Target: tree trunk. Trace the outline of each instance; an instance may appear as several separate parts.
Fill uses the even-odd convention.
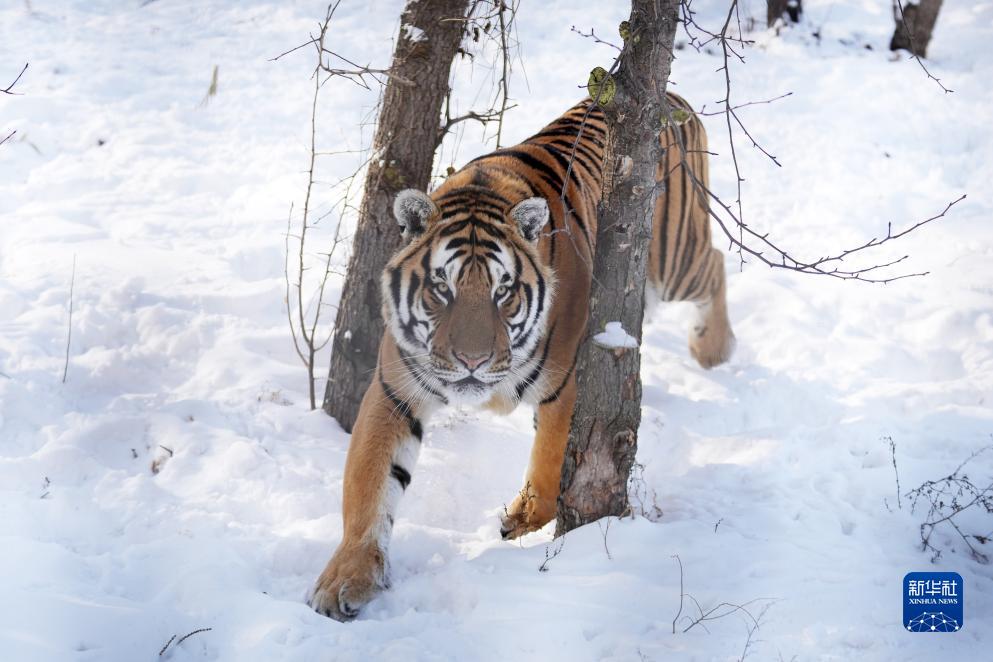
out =
[[[767,0],[767,27],[772,27],[776,20],[786,15],[792,23],[798,22],[802,13],[802,0]]]
[[[605,177],[604,197],[600,203],[587,338],[580,352],[577,364],[578,397],[564,460],[556,527],[556,536],[607,515],[623,515],[628,509],[627,481],[635,456],[641,404],[640,357],[639,347],[614,348],[607,338],[593,338],[610,322],[619,322],[640,346],[648,255],[654,209],[659,192],[656,177],[661,156],[660,135],[665,115],[665,91],[670,68],[680,0],[633,0],[624,46],[616,73],[613,99],[604,105],[609,130],[604,170],[618,168],[612,177]],[[610,84],[600,84],[609,92]]]
[[[941,5],[943,0],[922,0],[918,3],[903,3],[902,13],[899,6],[894,0],[894,15],[896,26],[890,45],[891,52],[901,49],[906,50],[921,58],[926,57],[927,48],[931,39]]]
[[[403,13],[392,65],[393,74],[386,86],[373,143],[375,157],[369,165],[346,280],[338,308],[329,375],[323,407],[348,432],[353,427],[361,400],[373,376],[384,327],[381,315],[380,276],[385,264],[401,245],[400,229],[392,214],[393,199],[404,188],[427,189],[437,145],[442,104],[448,92],[451,65],[461,43],[468,0],[408,0]]]

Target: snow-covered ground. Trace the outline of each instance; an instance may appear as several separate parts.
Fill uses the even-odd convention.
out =
[[[0,135],[17,128],[0,161],[0,660],[702,660],[738,660],[745,650],[749,620],[739,612],[681,632],[698,611],[688,597],[672,634],[682,586],[704,607],[743,602],[761,622],[746,652],[755,660],[979,660],[993,646],[993,569],[969,558],[961,541],[940,533],[937,565],[918,546],[921,514],[900,507],[888,440],[894,440],[902,490],[948,473],[971,452],[993,441],[993,89],[993,1],[945,1],[927,66],[955,93],[945,95],[912,61],[891,59],[889,3],[872,0],[808,0],[805,24],[779,37],[757,30],[747,65],[733,67],[738,101],[792,97],[740,110],[751,131],[784,165],[779,169],[740,137],[746,219],[802,256],[819,256],[928,217],[965,192],[970,196],[951,213],[870,259],[909,254],[907,269],[931,274],[881,287],[802,276],[729,260],[729,304],[739,346],[731,363],[709,372],[698,369],[685,348],[686,308],[659,308],[645,329],[643,416],[634,499],[640,516],[576,531],[554,543],[548,528],[513,544],[499,540],[497,514],[519,488],[532,435],[529,410],[504,418],[460,410],[444,410],[429,426],[416,474],[400,509],[392,551],[395,584],[353,623],[340,624],[311,612],[302,598],[341,536],[341,479],[348,438],[331,418],[307,409],[304,373],[290,345],[284,312],[283,253],[286,212],[306,184],[309,55],[268,60],[304,39],[324,10],[322,1],[7,0],[0,9],[0,83],[31,62],[15,97],[0,95]],[[609,64],[613,52],[570,31],[570,26],[612,36],[628,3],[523,1],[518,21],[526,79],[518,65],[507,137],[519,139],[574,103],[591,66]],[[965,628],[954,635],[914,635],[901,628],[901,579],[909,570],[954,569],[965,578]],[[373,63],[387,63],[400,2],[344,0],[332,32],[336,50]],[[324,151],[361,148],[376,95],[345,83],[323,98],[319,142]],[[683,49],[673,69],[674,90],[711,110],[723,95],[718,55]],[[716,189],[733,201],[734,179],[721,117],[708,117]],[[463,163],[483,149],[477,127],[465,125],[457,154],[450,139],[438,167]],[[460,107],[490,90],[482,62],[457,74]],[[71,352],[66,382],[62,379],[73,256],[76,260]],[[356,162],[341,154],[323,165],[324,182],[351,171]],[[717,28],[725,2],[697,0],[701,21]],[[973,461],[971,477],[989,482],[993,465],[990,453]],[[988,534],[989,516],[966,521],[967,530]],[[158,655],[171,636],[204,631]],[[202,104],[216,64],[218,93]],[[765,3],[751,0],[744,9],[762,15]]]

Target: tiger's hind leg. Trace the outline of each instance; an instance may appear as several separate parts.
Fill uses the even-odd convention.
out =
[[[706,279],[710,283],[709,295],[696,300],[696,318],[689,332],[689,347],[691,355],[704,369],[709,369],[727,361],[733,353],[735,338],[729,322],[726,299],[726,283],[723,253],[715,248],[710,248]]]
[[[723,253],[712,246],[708,195],[705,190],[709,183],[706,134],[702,123],[683,99],[670,93],[668,97],[674,108],[683,110],[687,116],[685,121],[669,128],[662,135],[663,155],[659,165],[657,180],[665,183],[665,192],[659,195],[653,218],[653,238],[649,254],[649,275],[664,301],[686,301],[696,304],[696,318],[689,332],[689,352],[703,368],[708,369],[727,361],[733,351],[735,340],[728,317],[725,274]]]
[[[710,369],[728,360],[733,352],[735,340],[730,324],[727,307],[724,254],[710,244],[709,233],[695,232],[690,219],[684,219],[683,233],[696,240],[682,243],[683,253],[672,244],[664,244],[666,236],[662,231],[660,241],[656,240],[650,260],[652,280],[663,301],[681,301],[695,303],[696,314],[689,333],[689,350],[694,359],[705,369]],[[691,252],[685,248],[686,243],[698,250]]]

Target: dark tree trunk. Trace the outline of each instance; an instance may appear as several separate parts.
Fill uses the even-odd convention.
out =
[[[389,79],[383,98],[372,151],[377,155],[369,165],[346,280],[338,309],[329,374],[323,407],[347,431],[351,432],[363,396],[373,376],[383,329],[381,314],[380,275],[386,263],[401,245],[400,230],[391,210],[395,195],[405,188],[427,189],[439,136],[439,127],[442,104],[448,92],[451,65],[461,43],[468,0],[409,0],[404,10],[393,59],[394,76]]]
[[[640,348],[617,349],[602,346],[592,339],[611,321],[619,321],[627,332],[641,342],[645,282],[654,206],[659,192],[656,176],[661,155],[660,136],[665,110],[665,91],[670,68],[680,0],[634,0],[623,50],[615,77],[615,95],[605,106],[608,126],[608,143],[605,170],[614,170],[614,176],[605,178],[604,196],[599,208],[588,336],[580,352],[577,367],[578,397],[564,460],[556,527],[556,536],[607,515],[621,515],[628,510],[627,480],[635,458],[641,405]]]
[[[789,21],[794,23],[798,22],[802,13],[802,0],[767,0],[767,26],[772,27],[775,23],[775,21],[785,15]]]
[[[890,45],[890,50],[895,51],[901,49],[906,50],[921,58],[926,57],[927,48],[931,39],[941,5],[943,0],[922,0],[918,3],[903,2],[902,13],[899,6],[895,0],[893,4],[896,27]]]

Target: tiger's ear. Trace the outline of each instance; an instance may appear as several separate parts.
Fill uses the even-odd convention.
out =
[[[549,210],[547,202],[544,198],[534,197],[523,200],[510,210],[510,217],[516,222],[522,236],[530,242],[535,242],[538,238],[541,230],[549,220]]]
[[[426,193],[415,189],[406,189],[398,194],[394,202],[393,213],[405,236],[408,240],[424,232],[429,219],[438,213],[438,208]]]

